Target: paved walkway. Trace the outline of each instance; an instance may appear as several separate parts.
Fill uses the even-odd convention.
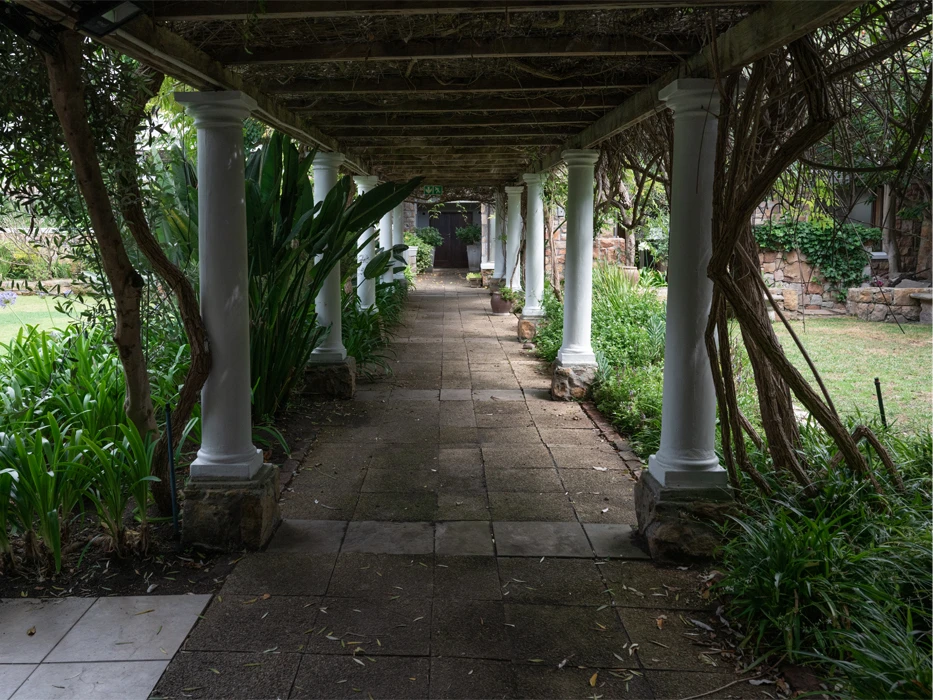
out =
[[[361,387],[354,401],[339,403],[281,502],[284,521],[267,550],[243,558],[160,680],[155,695],[176,698],[681,698],[716,689],[734,681],[732,661],[704,645],[693,620],[708,621],[709,613],[697,571],[657,569],[631,540],[633,476],[624,459],[600,434],[579,405],[548,400],[549,374],[515,339],[515,318],[490,316],[488,293],[468,288],[462,275],[447,273],[419,281],[394,344],[393,376]],[[762,697],[760,690],[743,683],[706,697]]]

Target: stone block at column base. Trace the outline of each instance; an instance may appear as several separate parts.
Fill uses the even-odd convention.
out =
[[[237,551],[245,549],[257,550],[267,543],[280,519],[278,502],[279,494],[279,469],[271,464],[264,464],[251,479],[230,479],[221,477],[189,479],[184,490],[182,539],[184,543],[222,551]]]
[[[564,365],[556,360],[551,367],[552,373],[551,396],[552,400],[582,400],[590,396],[592,384],[596,381],[597,365]]]
[[[539,316],[527,317],[523,315],[519,319],[517,329],[517,336],[519,340],[530,340],[534,338],[537,332],[538,326],[543,319]]]
[[[302,395],[310,398],[331,399],[352,399],[355,391],[356,369],[355,358],[347,357],[342,362],[326,363],[309,363],[305,369]]]
[[[635,504],[639,533],[646,539],[652,559],[664,562],[681,562],[711,558],[722,543],[718,526],[726,520],[728,514],[738,515],[730,487],[702,488],[667,488],[662,486],[654,475],[645,469],[635,486]]]

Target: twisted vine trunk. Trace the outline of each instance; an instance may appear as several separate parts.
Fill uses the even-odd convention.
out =
[[[145,358],[141,341],[141,320],[140,307],[143,279],[132,265],[123,242],[103,177],[88,119],[81,68],[83,57],[81,35],[67,29],[58,35],[58,43],[54,52],[44,54],[53,106],[61,124],[72,159],[79,188],[87,205],[103,268],[113,292],[115,316],[114,339],[124,371],[126,388],[125,407],[128,418],[143,436],[157,431]]]
[[[161,480],[152,484],[153,498],[161,514],[171,514],[171,483],[169,477],[169,454],[175,450],[211,369],[211,359],[206,328],[200,313],[198,299],[190,282],[183,272],[169,259],[152,233],[145,213],[139,185],[136,146],[136,132],[143,118],[146,102],[162,82],[162,73],[150,73],[144,89],[140,91],[128,112],[120,133],[120,143],[122,166],[117,180],[121,213],[135,242],[154,270],[175,296],[189,348],[190,364],[171,416],[172,444],[168,440],[168,432],[163,433],[155,447],[150,472]]]

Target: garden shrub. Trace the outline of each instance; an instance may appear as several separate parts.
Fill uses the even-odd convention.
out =
[[[404,236],[404,242],[409,246],[417,247],[416,260],[416,272],[420,274],[432,267],[432,254],[434,247],[425,240],[412,232],[407,232]]]
[[[898,462],[907,491],[898,495],[873,454],[864,447],[866,457],[885,487],[883,495],[877,494],[870,483],[842,467],[828,465],[835,449],[823,430],[810,422],[802,427],[804,459],[821,474],[819,497],[805,496],[783,476],[768,469],[764,455],[752,453],[778,497],[766,496],[752,486],[741,489],[747,505],[736,520],[722,554],[726,575],[719,587],[731,600],[726,615],[743,626],[747,644],[758,654],[779,653],[798,663],[824,663],[836,668],[846,679],[846,695],[863,698],[931,696],[931,567],[930,461],[931,437],[929,432],[907,437],[876,425],[872,426]]]
[[[597,405],[621,432],[629,436],[636,453],[645,456],[656,450],[660,435],[661,397],[665,335],[665,307],[652,288],[632,282],[620,266],[599,263],[593,270],[592,342],[601,366],[593,392]],[[539,356],[549,361],[555,360],[562,341],[563,307],[551,289],[547,286],[543,302],[545,319],[536,336],[536,349]]]
[[[870,259],[864,245],[882,238],[880,229],[854,223],[838,224],[833,221],[814,219],[809,221],[792,221],[784,220],[776,224],[761,224],[753,227],[753,232],[760,247],[765,250],[780,251],[800,250],[811,264],[817,267],[831,287],[842,289],[859,286],[865,279],[863,269]]]

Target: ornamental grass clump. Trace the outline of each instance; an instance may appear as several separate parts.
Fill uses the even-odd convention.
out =
[[[6,571],[18,568],[17,551],[25,562],[41,571],[57,572],[61,570],[63,547],[76,536],[75,524],[90,503],[117,555],[147,550],[151,485],[159,479],[151,475],[154,441],[140,435],[123,411],[123,375],[114,347],[107,342],[104,329],[71,326],[62,331],[40,331],[33,327],[22,328],[14,339],[0,347],[0,380],[6,388],[0,395],[0,564]],[[175,381],[171,373],[161,381]],[[130,528],[133,517],[139,524]]]

